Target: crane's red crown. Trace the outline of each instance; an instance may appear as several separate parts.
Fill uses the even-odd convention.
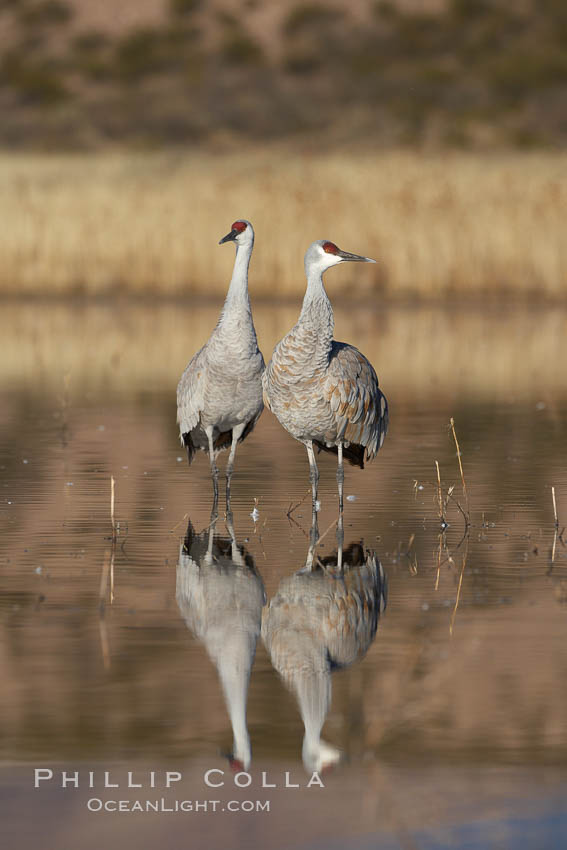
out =
[[[326,253],[335,254],[335,255],[339,253],[339,248],[333,243],[329,241],[328,241],[323,244],[323,249]]]
[[[238,220],[239,221],[235,221],[232,225],[231,230],[235,230],[239,233],[241,233],[246,229],[247,225],[245,222]]]

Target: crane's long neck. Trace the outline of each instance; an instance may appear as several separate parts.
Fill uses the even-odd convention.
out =
[[[248,271],[253,248],[253,239],[249,242],[241,245],[237,245],[236,254],[232,277],[221,315],[219,321],[219,325],[226,326],[234,322],[249,317],[251,322],[251,312],[248,288]]]
[[[257,634],[237,633],[232,646],[226,650],[217,661],[218,669],[220,678],[233,732],[233,754],[235,758],[241,761],[247,770],[250,762],[251,754],[250,740],[246,720],[246,705],[250,674],[255,652]]]
[[[331,675],[329,670],[320,668],[298,678],[294,683],[301,715],[304,724],[303,761],[313,769],[319,769],[321,741],[321,731],[331,703]]]
[[[312,360],[313,364],[322,366],[326,365],[333,340],[334,324],[334,317],[331,304],[323,285],[321,269],[307,267],[306,271],[307,279],[307,287],[300,316],[295,329],[301,338],[301,345]]]

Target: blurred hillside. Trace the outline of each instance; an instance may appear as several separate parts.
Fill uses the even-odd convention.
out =
[[[93,148],[109,144],[159,145],[210,142],[222,147],[241,140],[265,140],[292,137],[324,143],[327,148],[339,143],[415,144],[487,147],[504,144],[521,146],[562,145],[567,141],[567,4],[562,0],[412,0],[356,0],[347,4],[325,0],[281,0],[277,4],[261,0],[123,0],[119,5],[106,0],[0,0],[0,146],[21,148]]]

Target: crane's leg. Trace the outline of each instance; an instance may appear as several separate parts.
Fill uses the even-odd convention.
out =
[[[305,443],[308,455],[310,468],[310,479],[312,487],[312,498],[313,510],[315,513],[315,506],[317,499],[319,474],[315,458],[312,440]]]
[[[218,478],[219,474],[217,465],[215,461],[213,438],[213,427],[210,426],[204,430],[208,438],[209,448],[210,468],[213,481],[214,500],[213,505],[213,511],[217,511],[218,499]]]
[[[218,513],[214,510],[211,514],[211,522],[209,528],[208,545],[207,549],[206,562],[209,566],[213,563],[213,559],[212,552],[214,541],[214,533],[216,528],[216,524],[218,517]]]
[[[226,467],[226,494],[227,512],[230,512],[230,496],[231,480],[233,472],[235,456],[238,442],[246,426],[246,422],[237,426],[232,431],[232,442],[229,456]]]
[[[233,523],[233,515],[231,511],[227,507],[226,518],[226,525],[231,541],[231,545],[233,550],[233,561],[235,556],[234,551],[236,549],[237,545]]]
[[[343,514],[339,513],[336,533],[337,547],[337,566],[340,572],[344,571],[343,570],[343,553],[344,535]]]
[[[319,539],[318,516],[315,503],[314,501],[312,508],[312,520],[310,532],[310,558],[312,564],[315,548],[317,543]]]
[[[306,559],[305,566],[297,572],[302,573],[307,573],[313,571],[313,564],[315,557],[316,546],[319,539],[319,534],[317,518],[317,512],[313,506],[312,517],[312,523],[309,538],[309,547]]]
[[[339,511],[342,515],[343,509],[343,499],[344,477],[343,454],[343,445],[341,441],[337,446],[338,452],[337,480],[339,500]]]

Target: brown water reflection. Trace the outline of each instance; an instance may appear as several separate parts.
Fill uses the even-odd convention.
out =
[[[344,543],[375,550],[389,580],[389,607],[363,660],[333,674],[333,696],[322,735],[346,757],[330,780],[325,804],[301,802],[303,833],[284,830],[285,794],[274,820],[244,819],[238,841],[225,827],[215,826],[219,846],[313,846],[325,836],[340,835],[355,848],[355,836],[381,829],[401,846],[459,846],[460,838],[425,840],[420,831],[491,817],[500,823],[518,812],[544,811],[565,781],[567,758],[567,606],[567,548],[556,540],[550,486],[556,487],[560,520],[567,517],[567,394],[563,379],[566,350],[565,315],[468,317],[425,311],[424,317],[402,310],[383,318],[368,314],[355,334],[356,314],[337,314],[337,326],[374,360],[392,410],[391,430],[377,461],[363,472],[347,469]],[[202,766],[227,768],[220,753],[232,748],[232,732],[217,668],[203,639],[189,631],[176,601],[176,567],[189,520],[197,533],[209,527],[211,490],[204,457],[188,470],[176,437],[174,388],[179,371],[210,322],[210,312],[146,308],[113,315],[103,306],[81,312],[80,333],[74,308],[44,309],[41,323],[30,307],[11,305],[8,353],[0,377],[1,525],[0,564],[1,800],[12,799],[22,814],[32,794],[23,764],[110,765],[182,763],[193,778]],[[307,501],[287,513],[309,490],[305,454],[267,412],[240,451],[233,487],[234,540],[255,564],[270,604],[282,583],[304,565],[308,554],[310,518]],[[305,781],[301,752],[304,729],[297,703],[280,679],[259,641],[248,692],[247,724],[252,746],[252,769],[290,770]],[[455,497],[462,499],[454,443],[446,425],[455,417],[471,504],[469,539],[457,506],[448,504],[449,529],[441,539],[435,499],[435,460],[439,461],[444,489],[455,483]],[[333,460],[321,457],[319,528],[329,531],[317,552],[322,560],[335,548],[336,497]],[[134,354],[123,341],[114,350],[104,329],[104,315],[119,340],[119,316],[130,317]],[[110,513],[110,475],[116,478],[117,545],[112,548]],[[83,829],[83,791],[73,798],[73,829]],[[273,337],[291,316],[268,307]],[[40,798],[61,813],[71,799],[51,792]],[[435,361],[435,325],[442,327],[442,364]],[[134,839],[127,821],[119,829],[126,847]],[[281,843],[268,835],[269,823],[279,824]],[[19,848],[26,832],[13,821]],[[231,538],[220,516],[218,534]],[[421,342],[419,355],[412,347],[411,333]],[[412,812],[398,801],[410,794]],[[184,325],[200,330],[188,339]],[[256,498],[260,516],[252,520]],[[139,319],[143,341],[134,331]]]

